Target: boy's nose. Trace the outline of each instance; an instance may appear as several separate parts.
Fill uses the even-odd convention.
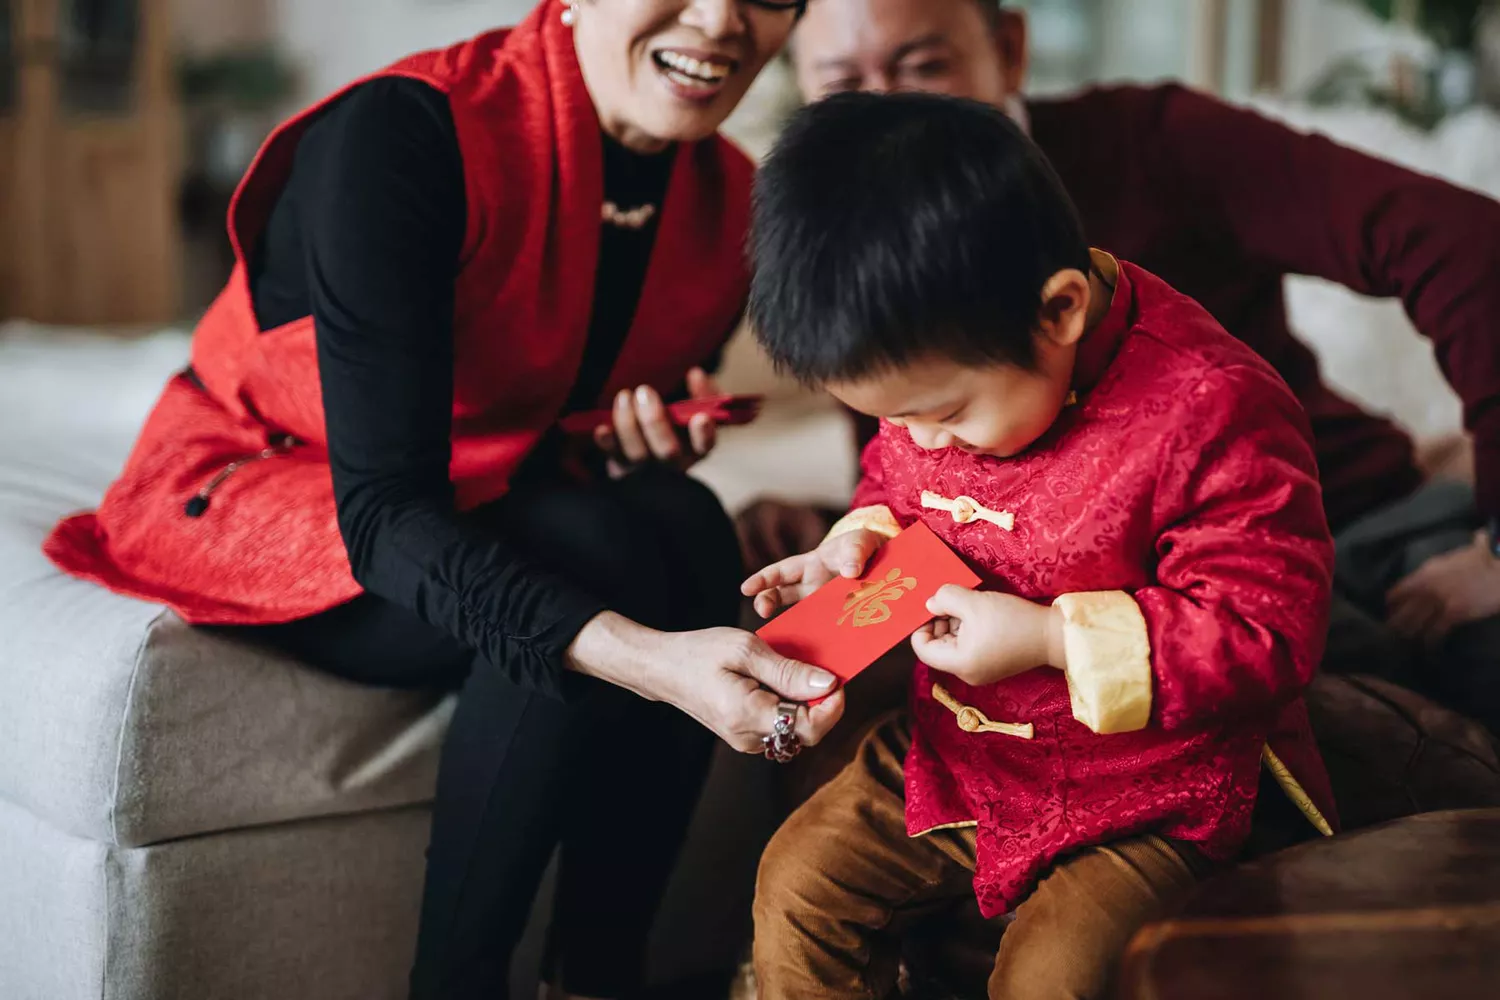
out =
[[[925,450],[936,450],[952,446],[953,441],[952,435],[944,430],[925,427],[917,424],[912,424],[908,428],[914,443]]]

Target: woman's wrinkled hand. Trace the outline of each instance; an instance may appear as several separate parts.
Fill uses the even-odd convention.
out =
[[[820,698],[826,699],[813,707],[803,707],[797,714],[795,732],[804,745],[817,745],[837,722],[844,711],[844,692],[835,689],[836,678],[825,670],[781,656],[755,635],[737,629],[720,628],[681,633],[664,633],[644,628],[616,614],[604,613],[584,627],[569,650],[569,665],[576,670],[617,684],[647,698],[671,704],[691,716],[739,752],[761,753],[763,739],[771,733],[781,702],[803,703]]]
[[[695,415],[685,429],[672,423],[665,402],[656,390],[646,385],[633,390],[622,390],[615,398],[612,408],[612,426],[599,426],[594,433],[594,442],[607,457],[607,468],[612,478],[620,478],[643,464],[656,461],[685,471],[710,453],[716,442],[717,424],[706,414]],[[687,384],[690,399],[700,399],[720,395],[720,390],[712,377],[698,367],[688,373]]]

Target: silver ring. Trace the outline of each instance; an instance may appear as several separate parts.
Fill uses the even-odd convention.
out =
[[[795,731],[795,723],[799,705],[788,702],[780,702],[778,706],[771,733],[762,739],[765,757],[773,762],[785,764],[789,762],[799,754],[803,746]]]

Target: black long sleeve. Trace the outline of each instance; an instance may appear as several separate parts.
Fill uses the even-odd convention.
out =
[[[561,689],[564,651],[582,627],[606,605],[569,581],[523,560],[490,525],[482,529],[457,512],[449,474],[454,363],[454,292],[466,216],[463,160],[446,97],[420,82],[394,78],[360,86],[315,123],[300,143],[292,176],[269,222],[251,271],[258,320],[264,330],[310,313],[314,317],[333,479],[340,523],[356,579],[367,591],[410,609],[500,664],[520,683],[556,694]],[[594,323],[575,395],[596,395],[609,375],[634,313],[654,230],[601,253]],[[670,157],[639,158],[625,180],[664,192]]]

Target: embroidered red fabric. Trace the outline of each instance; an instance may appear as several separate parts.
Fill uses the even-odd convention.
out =
[[[923,452],[902,429],[886,424],[867,449],[856,505],[887,504],[903,526],[922,519],[984,576],[985,586],[1046,603],[1065,593],[1120,590],[1133,594],[1148,625],[1154,680],[1152,723],[1143,731],[1101,737],[1073,719],[1062,672],[1044,667],[995,685],[976,689],[919,664],[913,690],[914,743],[906,764],[908,826],[912,834],[969,821],[979,826],[975,892],[987,916],[1017,905],[1051,861],[1069,850],[1149,830],[1194,843],[1210,857],[1229,858],[1245,840],[1258,785],[1261,750],[1268,740],[1332,823],[1332,796],[1299,698],[1322,654],[1333,559],[1306,416],[1271,367],[1226,333],[1197,304],[1141,269],[1123,262],[1111,312],[1080,350],[1074,381],[1080,398],[1030,450],[1009,460],[975,456],[956,449]],[[935,680],[994,721],[1034,723],[1036,739],[962,731],[930,691]],[[922,490],[974,498],[989,509],[1015,512],[1013,533],[982,520],[958,525],[949,514],[921,507]]]

